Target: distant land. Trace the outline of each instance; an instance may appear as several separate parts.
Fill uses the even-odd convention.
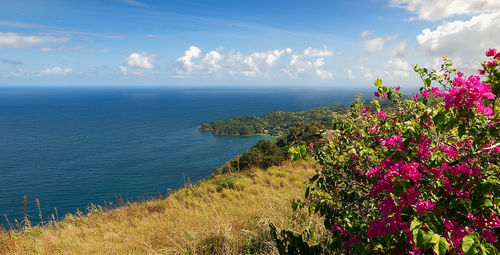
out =
[[[234,117],[202,124],[199,130],[204,131],[210,131],[215,135],[237,135],[241,136],[264,135],[278,137],[284,134],[291,128],[298,124],[302,124],[316,122],[324,126],[331,125],[333,118],[332,113],[345,113],[349,107],[340,104],[336,104],[326,107],[321,107],[310,109],[312,110],[297,112],[289,112],[279,111],[268,113],[259,117],[253,116]]]

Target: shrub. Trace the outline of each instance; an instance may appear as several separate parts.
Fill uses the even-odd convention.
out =
[[[412,99],[403,99],[398,86],[385,87],[379,78],[374,82],[378,89],[374,96],[392,101],[394,110],[387,112],[382,111],[378,100],[373,100],[369,106],[364,106],[359,95],[352,105],[349,113],[334,119],[334,130],[328,139],[291,150],[296,158],[308,153],[314,157],[319,167],[317,174],[310,179],[311,186],[305,191],[305,200],[294,202],[293,207],[305,208],[324,217],[324,226],[330,233],[327,238],[315,240],[310,232],[295,233],[283,229],[280,236],[271,224],[271,234],[276,240],[280,253],[410,254],[498,254],[500,225],[499,209],[500,179],[499,154],[500,108],[498,102],[500,82],[499,55],[493,48],[487,52],[489,60],[478,73],[487,77],[482,83],[479,76],[466,76],[452,68],[452,62],[445,57],[440,70],[429,70],[425,68],[413,67],[425,83]],[[435,87],[436,82],[441,88]]]
[[[224,189],[233,189],[235,185],[236,177],[229,175],[221,175],[219,180],[215,183],[217,183],[217,192],[219,192],[223,190]]]

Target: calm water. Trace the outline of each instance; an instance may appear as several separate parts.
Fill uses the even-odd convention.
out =
[[[237,154],[246,150],[264,137],[213,136],[209,133],[199,132],[196,128],[204,122],[240,115],[261,115],[275,110],[298,111],[336,103],[349,104],[358,91],[341,91],[330,89],[279,89],[167,88],[0,88],[0,224],[5,224],[4,213],[11,219],[23,219],[23,195],[28,197],[28,214],[33,222],[39,222],[35,198],[39,198],[44,216],[48,218],[56,206],[60,216],[69,212],[74,213],[78,207],[83,212],[90,203],[101,204],[106,201],[115,203],[115,193],[132,200],[150,197],[159,191],[163,193],[168,189],[176,189],[184,185],[184,176],[189,177],[193,183],[210,175],[215,167],[219,166]]]

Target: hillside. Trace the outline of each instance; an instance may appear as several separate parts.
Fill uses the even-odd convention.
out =
[[[331,125],[331,121],[333,120],[332,113],[345,113],[348,107],[338,104],[325,107],[320,107],[309,110],[296,113],[279,111],[268,113],[259,117],[251,116],[234,117],[222,120],[202,124],[200,128],[201,131],[211,131],[215,135],[268,135],[278,137],[285,133],[290,128],[300,123],[304,124],[305,123],[317,122],[322,125],[325,126]]]
[[[212,176],[198,183],[179,190],[166,199],[157,199],[150,201],[133,203],[116,209],[106,210],[95,208],[86,216],[76,216],[68,215],[62,222],[51,222],[43,227],[33,227],[15,231],[5,232],[0,235],[0,254],[230,254],[253,253],[276,253],[274,243],[270,241],[268,224],[272,222],[282,228],[302,230],[309,226],[318,226],[322,224],[317,218],[309,219],[303,214],[293,213],[289,201],[302,197],[306,181],[314,172],[310,163],[302,162],[290,163],[285,161],[282,166],[269,168],[265,171],[253,168],[244,172]]]

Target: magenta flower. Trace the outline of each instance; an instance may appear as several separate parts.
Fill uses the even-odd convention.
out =
[[[422,200],[418,199],[417,203],[411,206],[416,209],[418,214],[422,214],[431,209],[437,204],[427,200]]]
[[[384,222],[378,219],[376,219],[370,226],[367,231],[367,237],[370,238],[374,238],[378,236],[381,236],[386,234],[386,227]]]
[[[485,75],[485,70],[483,69],[478,69],[478,74],[481,75]]]
[[[363,114],[367,114],[366,113],[370,108],[368,105],[367,107],[361,110],[362,115]]]
[[[423,98],[428,98],[429,96],[429,94],[427,90],[424,90],[424,92],[423,90],[421,94]]]
[[[495,55],[497,52],[498,51],[494,48],[491,48],[486,51],[486,56],[488,57],[495,56]]]
[[[467,79],[463,79],[459,74],[459,77],[456,77],[453,82],[453,87],[448,91],[444,93],[445,101],[444,107],[447,109],[454,107],[458,110],[462,107],[471,108],[476,108],[477,112],[487,116],[494,114],[491,108],[483,105],[483,99],[492,99],[496,97],[492,92],[492,88],[488,85],[484,83],[480,82],[480,76],[471,76]]]
[[[397,86],[395,90],[398,92],[400,91],[400,86]]]
[[[309,147],[312,151],[314,145],[315,144],[311,142],[309,145]]]
[[[378,117],[382,119],[384,119],[388,117],[386,113],[385,115],[385,112],[381,111],[379,112],[378,113]]]
[[[483,238],[492,243],[496,243],[498,241],[496,233],[495,233],[488,229],[484,228],[482,230],[482,234]]]

